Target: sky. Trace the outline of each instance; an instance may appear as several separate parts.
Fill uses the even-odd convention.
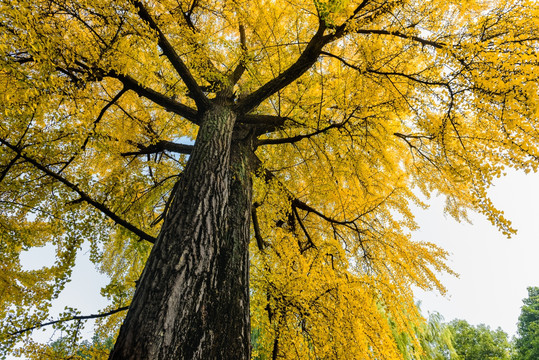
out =
[[[439,276],[447,289],[447,295],[417,291],[417,296],[424,314],[439,312],[447,322],[455,318],[464,319],[474,325],[485,324],[494,329],[500,327],[511,336],[515,335],[522,299],[527,297],[527,286],[539,286],[539,210],[539,174],[528,175],[511,171],[507,176],[499,179],[489,193],[495,205],[504,212],[519,232],[510,239],[504,236],[480,214],[470,214],[472,223],[459,223],[443,212],[443,198],[433,198],[429,200],[430,208],[426,210],[418,208],[414,210],[421,229],[412,234],[414,240],[434,242],[451,253],[449,264],[454,271],[460,274],[458,278],[447,274]],[[106,277],[99,274],[88,258],[90,252],[84,247],[78,256],[71,281],[54,304],[52,314],[62,312],[65,305],[76,307],[85,315],[98,313],[108,302],[99,295],[100,288],[108,283]],[[43,248],[26,253],[22,258],[26,268],[38,268],[48,263],[53,255],[52,249]],[[36,340],[45,341],[56,335],[50,329],[37,333]],[[91,324],[86,327],[86,337],[91,338],[92,328]]]
[[[518,318],[523,299],[527,297],[527,286],[539,286],[539,174],[526,175],[521,172],[509,171],[507,176],[500,178],[488,192],[496,208],[504,211],[504,215],[510,220],[518,232],[509,239],[502,234],[480,214],[470,214],[472,224],[456,222],[453,218],[443,215],[443,200],[439,198],[433,200],[428,210],[416,209],[417,219],[421,229],[412,235],[414,239],[433,242],[451,253],[449,265],[455,272],[459,273],[459,277],[445,275],[440,277],[447,290],[446,297],[433,293],[417,292],[417,297],[421,302],[421,308],[424,314],[437,311],[448,321],[456,318],[463,319],[474,325],[482,323],[494,329],[500,327],[511,336],[516,334]]]
[[[84,315],[97,314],[108,305],[108,300],[100,295],[100,289],[108,284],[108,278],[96,270],[95,266],[89,259],[90,252],[89,248],[86,244],[77,255],[76,262],[70,281],[65,287],[58,298],[53,303],[50,313],[50,317],[55,320],[59,317],[55,315],[62,313],[66,306],[72,307],[77,309]],[[48,246],[43,248],[33,249],[21,256],[21,263],[25,269],[38,269],[44,266],[49,265],[55,254],[54,248]],[[34,339],[41,342],[47,342],[51,339],[57,339],[60,334],[55,332],[50,326],[40,331],[35,331]],[[83,333],[85,339],[89,339],[93,336],[92,322],[88,321]]]

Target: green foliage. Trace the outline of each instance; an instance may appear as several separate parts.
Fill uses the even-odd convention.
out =
[[[428,321],[420,334],[420,343],[424,353],[419,359],[430,360],[440,360],[457,357],[453,343],[453,337],[449,327],[443,321],[443,317],[438,313],[434,313],[429,316]]]
[[[507,360],[511,359],[512,346],[508,339],[507,334],[500,328],[492,331],[489,326],[481,324],[477,326],[470,325],[466,320],[454,320],[447,325],[453,334],[453,344],[458,355],[457,360]],[[456,359],[452,357],[450,359]]]
[[[521,309],[521,313],[519,317],[518,326],[518,336],[515,342],[515,349],[516,351],[514,359],[517,360],[532,360],[539,359],[539,287],[528,287],[528,297],[522,301],[524,304]]]
[[[108,354],[114,345],[114,341],[113,337],[101,338],[95,334],[91,341],[85,340],[81,342],[76,342],[70,337],[62,337],[41,348],[41,349],[29,355],[28,360],[63,360],[67,359],[74,360],[103,360],[108,358]]]
[[[399,334],[395,333],[395,339],[404,359],[407,360],[437,360],[456,359],[457,357],[453,344],[452,334],[448,325],[444,323],[441,314],[435,312],[429,316],[427,321],[415,327],[414,331],[416,338],[415,344],[413,340],[408,334],[404,333]]]

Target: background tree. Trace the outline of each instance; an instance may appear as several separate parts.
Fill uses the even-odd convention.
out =
[[[413,337],[406,333],[394,333],[395,338],[399,349],[403,356],[403,360],[443,360],[458,359],[458,355],[455,351],[453,344],[453,335],[449,326],[443,322],[443,317],[438,313],[433,313],[428,316],[428,320],[414,329]]]
[[[81,342],[74,342],[72,338],[66,337],[61,337],[53,341],[49,344],[38,347],[31,352],[26,352],[26,358],[29,360],[64,360],[68,359],[73,360],[104,360],[108,358],[110,351],[113,347],[114,343],[114,338],[101,339],[95,334],[91,341],[85,340]]]
[[[414,304],[412,286],[443,291],[435,272],[447,270],[444,251],[431,244],[412,241],[408,232],[416,227],[408,204],[421,204],[415,192],[446,196],[446,212],[461,220],[469,209],[482,213],[507,235],[514,231],[486,196],[486,190],[507,166],[531,171],[538,165],[537,9],[535,1],[430,1],[376,0],[252,1],[174,0],[147,1],[1,0],[0,83],[2,87],[0,134],[0,295],[0,352],[5,355],[18,344],[30,354],[36,346],[27,331],[46,323],[51,303],[67,282],[82,242],[90,243],[92,259],[112,280],[101,292],[111,300],[100,329],[116,332],[122,319],[120,309],[129,308],[110,358],[130,359],[212,358],[244,359],[250,356],[250,308],[260,347],[270,358],[362,358],[391,359],[401,357],[392,332],[410,333],[423,321]],[[29,272],[21,267],[19,256],[26,249],[47,245],[56,247],[56,258],[45,268]],[[82,318],[73,308],[60,318]],[[55,323],[76,334],[78,328],[60,323]]]
[[[539,287],[528,287],[528,297],[522,300],[524,304],[521,309],[521,313],[518,320],[518,335],[515,341],[515,360],[528,360],[539,358]]]
[[[458,355],[457,359],[464,360],[507,360],[511,359],[512,349],[512,344],[509,342],[507,334],[500,328],[493,330],[482,324],[475,326],[471,325],[464,320],[454,320],[449,323],[449,328],[453,335],[453,345]]]

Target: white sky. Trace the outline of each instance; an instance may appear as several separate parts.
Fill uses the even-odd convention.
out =
[[[54,320],[58,319],[57,315],[65,311],[64,307],[68,306],[80,310],[81,315],[97,314],[108,305],[108,300],[100,295],[100,289],[108,284],[108,278],[96,270],[94,265],[89,259],[89,250],[87,244],[77,255],[76,263],[72,275],[71,280],[65,287],[58,298],[53,303],[50,313],[50,318]],[[21,256],[21,262],[25,269],[37,269],[46,265],[50,265],[51,259],[54,259],[55,253],[52,246],[47,246],[43,248],[34,249]],[[34,339],[43,342],[47,342],[51,339],[55,340],[59,337],[60,333],[55,333],[50,325],[41,331],[34,331]],[[87,325],[83,332],[85,339],[90,339],[93,334],[93,322],[88,321]]]
[[[510,171],[507,176],[499,179],[489,193],[496,207],[501,210],[517,230],[517,234],[508,239],[504,236],[480,214],[470,214],[473,224],[458,223],[450,217],[442,215],[443,203],[442,199],[434,199],[430,208],[425,211],[417,209],[417,220],[422,229],[413,234],[413,239],[430,241],[439,245],[451,253],[450,265],[461,277],[441,276],[442,282],[449,292],[446,297],[430,293],[418,292],[418,299],[422,301],[422,309],[425,315],[429,312],[437,311],[443,315],[447,322],[455,318],[464,319],[475,325],[483,323],[494,329],[500,327],[511,336],[516,334],[516,327],[522,301],[527,295],[527,286],[539,286],[539,174],[526,175],[521,172]]]
[[[526,175],[511,171],[508,176],[500,179],[490,193],[496,206],[502,209],[518,230],[518,234],[508,240],[480,215],[471,213],[472,224],[458,223],[450,217],[443,214],[443,201],[436,197],[428,202],[432,205],[428,210],[416,209],[417,219],[421,229],[413,234],[413,239],[433,242],[443,247],[451,253],[450,266],[461,276],[457,278],[447,275],[440,276],[448,291],[446,298],[434,293],[418,292],[418,298],[422,303],[421,307],[425,315],[434,311],[441,313],[447,322],[457,317],[475,325],[483,323],[494,329],[500,327],[511,336],[516,334],[516,326],[523,298],[527,296],[527,286],[539,286],[539,220],[536,216],[539,212],[539,174]],[[99,275],[88,258],[87,250],[83,250],[78,256],[72,279],[56,302],[51,314],[58,314],[67,305],[79,308],[83,315],[94,314],[108,304],[99,294],[99,289],[108,282],[103,275]],[[52,250],[45,248],[28,252],[23,258],[24,264],[32,264],[32,268],[38,268],[48,263],[53,255]],[[51,330],[36,333],[36,339],[47,341],[53,334]],[[92,330],[91,324],[86,331],[87,338],[91,338]]]

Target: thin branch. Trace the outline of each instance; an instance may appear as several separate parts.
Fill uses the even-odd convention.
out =
[[[404,134],[396,132],[392,135],[394,135],[403,139],[411,138],[416,139],[423,139],[432,140],[436,137],[433,135],[423,135],[405,134]]]
[[[412,40],[421,44],[431,46],[438,49],[446,48],[447,44],[426,39],[417,36],[404,34],[398,31],[392,31],[376,29],[360,29],[355,31],[355,33],[362,34],[372,34],[387,35],[394,36],[406,39]]]
[[[434,81],[424,80],[417,78],[412,75],[402,73],[394,72],[387,72],[369,69],[366,69],[365,72],[386,76],[386,77],[393,76],[398,76],[406,78],[410,80],[424,85],[444,87],[448,89],[450,88],[450,87],[449,83],[447,83],[439,81]]]
[[[186,36],[185,39],[194,49],[197,53],[198,58],[196,62],[204,63],[204,65],[207,69],[211,69],[211,71],[200,74],[206,81],[210,83],[210,87],[201,86],[202,92],[210,92],[221,87],[222,83],[215,74],[221,74],[221,71],[217,68],[208,55],[208,52],[204,51],[196,51],[204,48],[202,45],[196,41],[196,37]],[[187,11],[183,11],[183,7],[179,4],[180,12],[185,22],[193,34],[200,34],[199,30],[196,27],[191,16],[196,7],[198,7],[198,0],[194,0]],[[175,17],[178,15],[170,11],[170,14]]]
[[[57,180],[78,194],[80,197],[79,201],[84,201],[91,205],[98,210],[107,216],[117,224],[122,226],[144,240],[154,243],[156,239],[142,230],[125,220],[121,218],[111,210],[103,204],[91,198],[87,193],[82,190],[75,184],[71,182],[59,174],[49,169],[44,165],[34,159],[23,153],[22,149],[13,145],[4,139],[0,138],[0,143],[1,143],[9,148],[25,160],[47,175]]]
[[[323,219],[331,223],[333,223],[341,225],[349,225],[354,222],[352,221],[342,220],[337,220],[328,216],[327,216],[306,203],[296,198],[295,197],[292,201],[292,205],[297,208],[314,214]]]
[[[390,75],[395,76],[399,76],[404,77],[408,79],[425,85],[432,85],[444,87],[448,87],[450,85],[444,82],[423,80],[415,77],[413,75],[396,72],[389,72],[370,69],[367,68],[363,69],[355,65],[350,63],[343,58],[337,55],[324,51],[320,54],[330,57],[334,58],[340,61],[344,65],[358,71],[360,73],[371,73],[379,75],[390,76]]]
[[[309,138],[325,132],[333,128],[339,128],[344,126],[345,122],[342,123],[332,124],[324,128],[308,134],[292,136],[292,137],[273,139],[266,139],[258,140],[257,146],[262,145],[288,144],[297,142],[306,138]]]
[[[194,32],[198,32],[198,30],[194,24],[191,18],[192,13],[197,5],[197,0],[195,0],[191,5],[188,11],[184,12],[182,9],[181,12],[189,28]]]
[[[133,5],[137,8],[139,17],[144,21],[147,22],[151,29],[156,31],[158,35],[158,44],[162,49],[164,54],[175,69],[188,88],[191,97],[194,99],[198,109],[201,110],[208,108],[210,106],[210,102],[198,84],[189,70],[152,17],[147,10],[142,2],[137,0],[132,0]]]
[[[119,100],[124,93],[128,90],[125,86],[104,106],[93,123],[93,128],[91,133],[95,133],[98,124],[102,119],[107,110],[115,103]],[[79,153],[84,151],[90,139],[90,135],[88,135],[81,146],[79,151],[76,153],[68,160],[66,162],[59,171],[60,173],[71,164]]]
[[[151,224],[152,227],[156,225],[160,222],[164,220],[173,201],[179,185],[179,180],[177,180],[171,190],[167,200],[163,211]]]
[[[422,147],[423,143],[422,140],[424,139],[431,140],[432,140],[436,137],[433,135],[429,136],[409,135],[403,134],[396,132],[392,135],[394,135],[400,138],[406,142],[413,154],[413,150],[415,150],[420,156],[424,158],[435,168],[440,171],[441,171],[439,167],[433,159],[427,154],[421,150],[421,148],[412,143],[409,139],[411,138],[420,140]]]
[[[247,113],[251,111],[267,98],[285,87],[297,79],[313,66],[320,55],[324,46],[332,41],[344,36],[347,25],[368,2],[364,0],[355,10],[351,17],[341,24],[333,34],[323,35],[327,28],[325,22],[321,20],[316,33],[311,39],[297,60],[290,66],[275,78],[269,81],[239,102],[237,108],[240,113]],[[382,30],[370,30],[360,29],[355,33],[366,34],[384,34],[396,36],[417,41],[425,45],[430,45],[439,48],[445,47],[444,45],[436,42],[420,38],[420,37],[403,34],[397,31],[393,32]]]
[[[93,124],[93,128],[94,132],[97,125],[101,120],[104,115],[109,108],[118,101],[121,97],[128,89],[124,86],[104,107],[101,110]]]
[[[110,316],[114,314],[119,312],[128,310],[129,306],[125,306],[105,313],[99,314],[94,314],[82,316],[74,316],[69,318],[52,321],[45,323],[41,323],[32,327],[27,328],[16,331],[7,334],[11,336],[19,335],[26,332],[39,328],[41,328],[59,323],[70,321],[84,320],[95,319]]]
[[[325,22],[321,19],[316,33],[311,39],[297,60],[290,66],[275,78],[269,81],[239,102],[236,109],[241,113],[247,113],[253,110],[264,100],[290,84],[304,74],[316,61],[320,55],[323,47],[327,44],[345,35],[347,25],[369,1],[363,1],[355,10],[351,17],[344,22],[340,26],[336,27],[336,31],[332,34],[324,35],[324,33],[327,28]],[[444,48],[447,44],[421,38],[417,36],[404,34],[398,31],[393,31],[373,29],[362,29],[354,31],[359,34],[373,34],[390,35],[412,40],[422,44],[432,46],[439,49]]]
[[[58,220],[64,221],[67,219],[60,217],[59,217],[52,213],[41,208],[35,207],[22,203],[21,203],[14,201],[0,200],[0,204],[7,204],[15,206],[22,208],[28,209],[29,212],[34,213],[38,212],[45,215]]]

